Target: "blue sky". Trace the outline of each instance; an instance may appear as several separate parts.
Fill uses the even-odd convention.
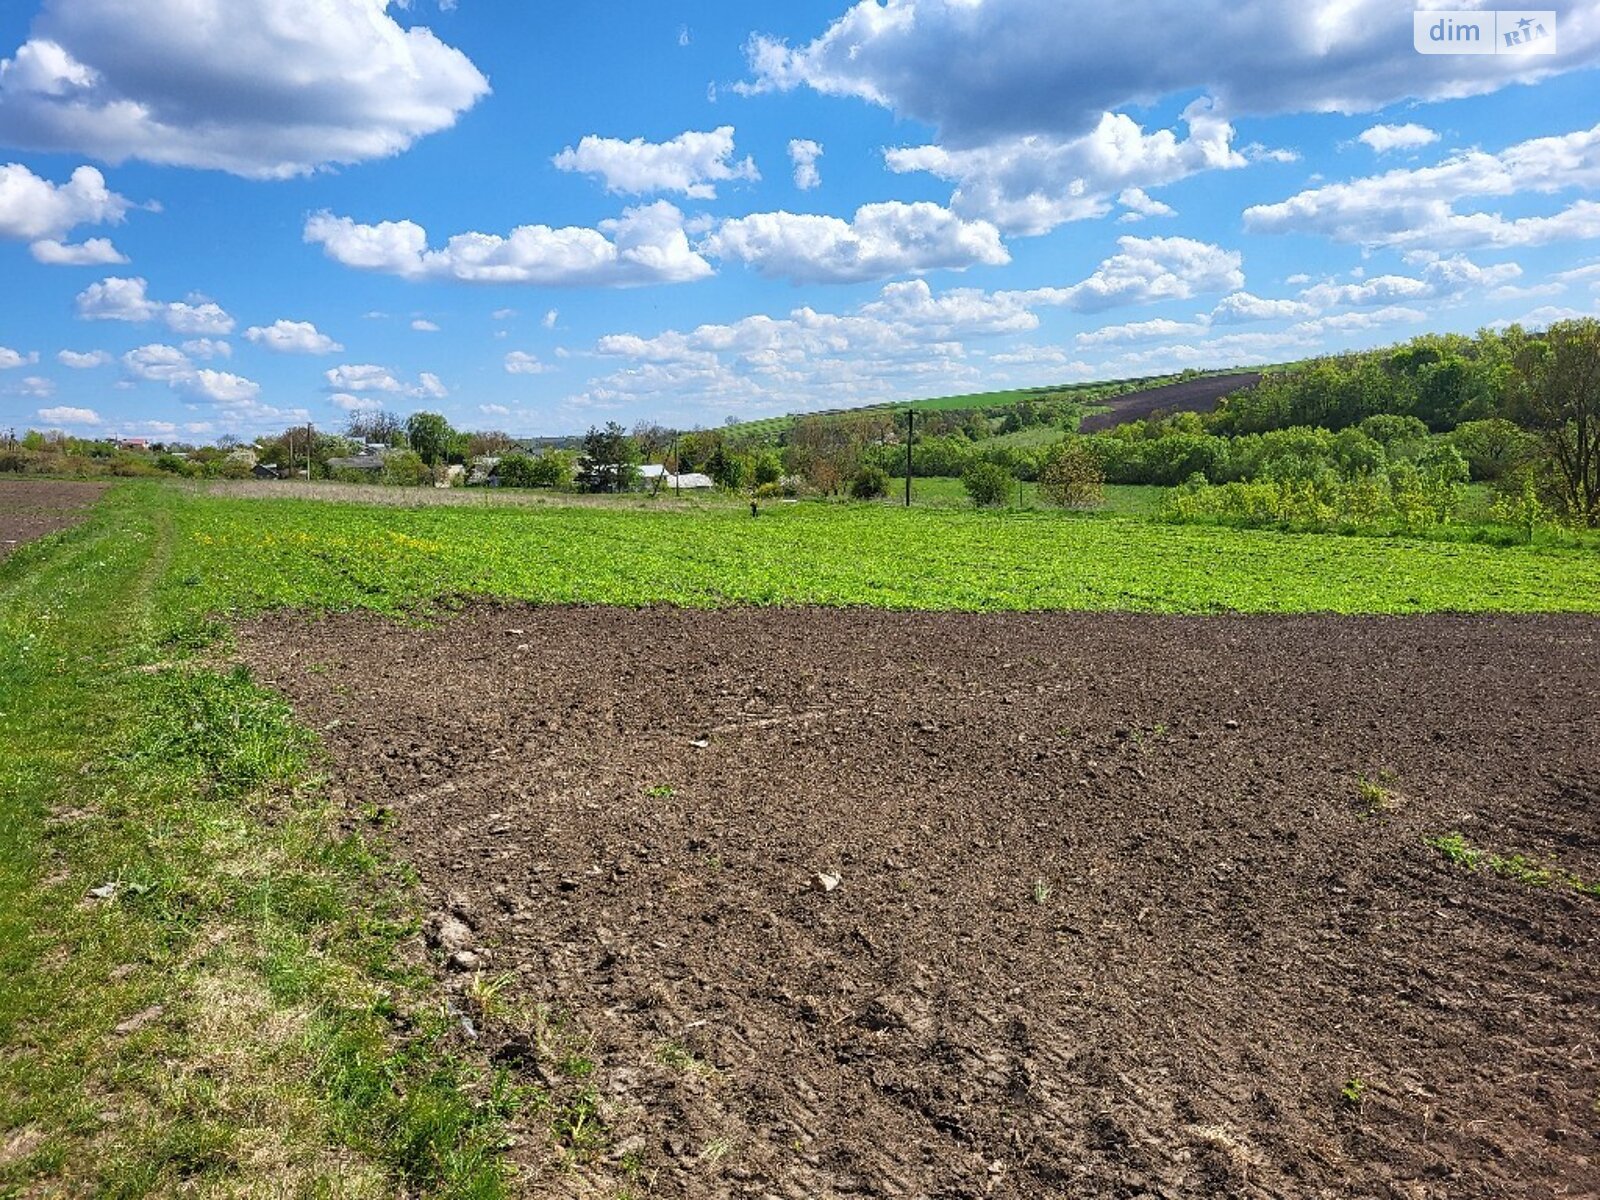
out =
[[[1290,358],[1396,340],[1416,332],[1593,313],[1600,295],[1599,4],[1558,8],[1553,55],[1421,56],[1412,48],[1411,5],[1360,0],[1217,6],[1150,0],[1092,9],[1033,0],[899,0],[840,3],[559,6],[508,0],[254,0],[29,0],[0,12],[0,425],[200,440],[272,431],[304,419],[332,429],[359,408],[438,409],[461,426],[545,435],[646,418],[686,426],[853,403]]]

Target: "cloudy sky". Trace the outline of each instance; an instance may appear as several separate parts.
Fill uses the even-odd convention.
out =
[[[1395,340],[1417,332],[1596,312],[1600,294],[1600,0],[1557,6],[1555,55],[1417,55],[1410,5],[1394,0],[1265,0],[1229,6],[1148,0],[1090,6],[1025,0],[560,5],[503,0],[7,0],[0,26],[0,424],[198,439],[261,432],[306,419],[331,428],[360,408],[443,410],[457,425],[540,435],[647,417],[688,426],[818,407],[1286,358]]]

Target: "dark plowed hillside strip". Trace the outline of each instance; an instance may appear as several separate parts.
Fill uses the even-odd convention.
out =
[[[1123,394],[1104,400],[1110,411],[1084,416],[1079,428],[1084,433],[1100,432],[1132,420],[1145,418],[1157,412],[1168,414],[1189,411],[1204,413],[1213,411],[1222,397],[1257,384],[1262,377],[1259,373],[1248,372],[1226,375],[1208,376]]]
[[[465,919],[491,978],[517,1003],[547,1005],[588,1037],[610,1143],[583,1172],[561,1173],[535,1137],[523,1146],[535,1196],[612,1195],[639,1176],[663,1197],[1550,1197],[1600,1194],[1600,905],[1566,878],[1600,879],[1600,621],[1590,618],[1172,618],[1063,614],[988,616],[819,611],[482,608],[429,631],[360,618],[270,618],[241,632],[242,653],[325,735],[353,812],[392,809],[397,852],[415,864],[432,903]],[[1521,854],[1560,873],[1544,887],[1448,863],[1424,838],[1455,831],[1493,855]],[[558,1061],[491,1022],[482,1040],[528,1082],[571,1092]],[[817,871],[840,876],[835,891],[807,888]]]
[[[73,525],[84,519],[87,510],[105,490],[107,485],[37,480],[21,481],[0,480],[0,559],[4,558],[21,544]]]

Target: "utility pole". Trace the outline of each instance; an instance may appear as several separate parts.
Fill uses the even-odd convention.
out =
[[[912,489],[913,438],[915,409],[907,409],[906,458],[905,503],[906,508],[911,505]]]

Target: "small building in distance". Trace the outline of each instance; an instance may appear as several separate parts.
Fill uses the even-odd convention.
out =
[[[646,464],[637,468],[639,486],[647,491],[656,492],[667,490],[701,490],[714,488],[714,481],[704,473],[690,472],[674,475],[662,464]]]
[[[676,475],[667,473],[662,476],[662,486],[663,490],[706,490],[715,488],[715,482],[708,475],[697,472],[688,472]]]

